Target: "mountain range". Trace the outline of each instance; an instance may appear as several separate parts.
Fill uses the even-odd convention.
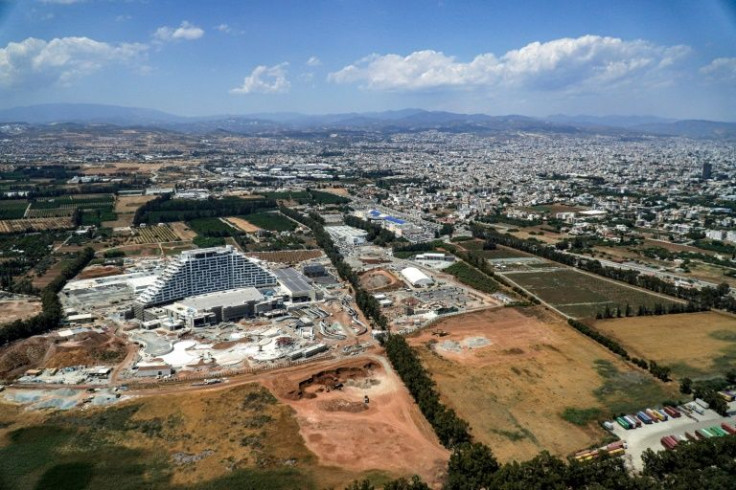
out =
[[[419,131],[434,129],[442,131],[475,132],[524,131],[558,133],[619,133],[631,135],[643,133],[701,138],[736,139],[736,123],[700,120],[676,120],[647,116],[619,116],[555,115],[544,118],[536,118],[517,115],[497,116],[411,109],[377,112],[308,115],[296,113],[260,113],[241,115],[217,115],[202,117],[185,117],[151,109],[94,104],[45,104],[0,110],[0,124],[21,123],[36,125],[49,125],[65,123],[90,124],[109,124],[127,127],[151,127],[192,133],[222,131],[248,134],[287,131],[321,131],[328,130],[394,132]]]

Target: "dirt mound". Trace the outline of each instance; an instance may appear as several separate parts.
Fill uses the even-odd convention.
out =
[[[316,397],[318,393],[328,392],[341,389],[345,385],[361,385],[363,381],[373,376],[374,370],[381,368],[370,361],[358,366],[348,366],[330,370],[321,371],[306,378],[292,379],[286,376],[279,376],[273,379],[271,386],[277,396],[289,400],[311,399]]]
[[[372,291],[386,291],[401,288],[402,284],[399,280],[388,271],[381,269],[378,269],[366,272],[359,277],[359,282],[364,289]]]
[[[0,350],[0,377],[11,377],[20,374],[29,369],[38,368],[42,362],[52,343],[50,339],[43,337],[32,337]]]
[[[79,279],[87,279],[98,278],[121,274],[123,273],[123,269],[119,267],[113,266],[92,265],[84,269],[76,278]]]
[[[368,406],[364,403],[358,402],[353,402],[343,399],[331,399],[333,400],[321,401],[316,405],[322,410],[330,412],[338,412],[358,413],[367,410]]]
[[[102,334],[95,332],[86,332],[77,340],[56,345],[44,366],[58,368],[81,365],[114,364],[122,361],[127,353],[125,341],[107,334]]]

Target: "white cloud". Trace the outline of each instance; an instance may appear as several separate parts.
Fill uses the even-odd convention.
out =
[[[272,93],[283,93],[288,91],[290,87],[290,83],[286,78],[288,63],[284,62],[270,67],[263,65],[258,66],[245,78],[242,86],[230,90],[230,94]]]
[[[55,83],[66,85],[77,79],[90,74],[108,65],[133,61],[138,58],[147,50],[147,46],[136,43],[132,44],[124,43],[115,45],[98,41],[85,37],[64,37],[47,41],[35,38],[28,38],[20,42],[12,42],[0,50],[0,86],[9,88],[21,86],[28,88]]]
[[[115,21],[118,22],[124,22],[128,21],[132,19],[132,16],[128,14],[122,14],[117,16],[116,15]]]
[[[316,67],[322,65],[322,63],[320,59],[316,56],[312,56],[307,60],[306,64],[311,67]]]
[[[736,81],[736,58],[716,58],[709,64],[700,68],[699,72],[712,80],[729,81]]]
[[[687,46],[660,46],[643,40],[627,41],[616,38],[589,35],[577,38],[563,38],[544,43],[534,42],[516,50],[509,51],[499,58],[492,53],[479,54],[469,62],[461,62],[441,52],[431,50],[417,51],[405,56],[394,54],[372,55],[329,75],[328,80],[337,83],[359,83],[362,88],[381,90],[422,90],[446,87],[472,88],[485,87],[530,88],[540,90],[563,90],[578,87],[602,87],[650,78],[666,69],[691,51]]]
[[[204,35],[205,31],[201,28],[192,24],[187,21],[183,21],[179,27],[177,28],[166,26],[159,27],[154,33],[153,37],[160,42],[166,42],[180,40],[195,40],[200,38]]]
[[[232,28],[227,24],[223,23],[215,27],[218,31],[226,33],[228,33],[232,32]]]

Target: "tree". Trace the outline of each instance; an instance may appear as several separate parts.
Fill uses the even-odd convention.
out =
[[[686,377],[681,379],[680,386],[680,392],[684,394],[691,394],[692,392],[692,383],[693,385],[692,379]]]
[[[448,464],[448,476],[445,488],[449,490],[458,490],[488,488],[492,488],[493,475],[500,467],[489,447],[479,443],[470,443],[459,446],[453,451]]]

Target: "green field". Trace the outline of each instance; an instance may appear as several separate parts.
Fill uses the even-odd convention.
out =
[[[566,314],[575,317],[595,317],[597,313],[603,312],[607,305],[612,310],[619,306],[623,311],[627,302],[635,315],[639,306],[643,305],[652,310],[657,303],[667,307],[675,302],[619,283],[600,278],[571,269],[558,269],[549,271],[540,270],[532,272],[511,272],[503,274],[527,290]]]
[[[293,231],[297,225],[292,220],[277,212],[262,212],[239,216],[241,218],[246,220],[255,226],[266,230],[275,231]]]

